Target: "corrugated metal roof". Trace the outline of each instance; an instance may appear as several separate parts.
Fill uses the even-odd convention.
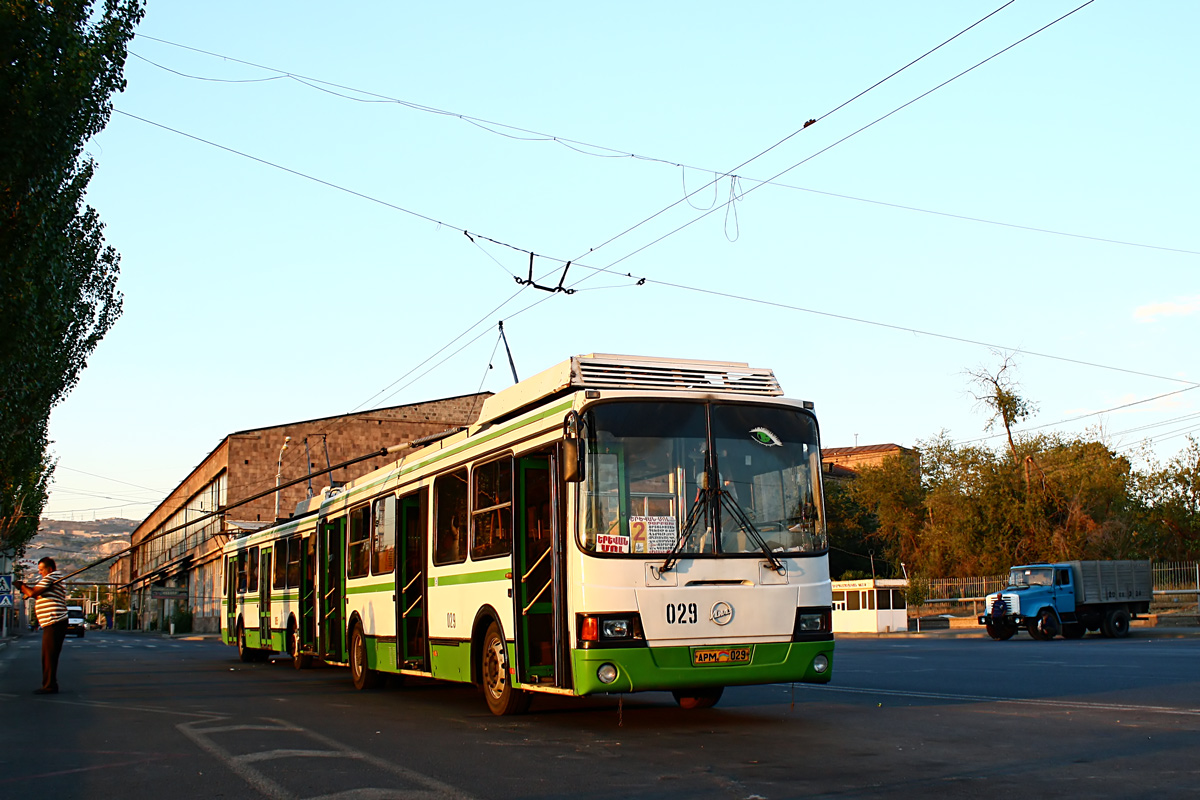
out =
[[[893,451],[902,451],[910,449],[891,443],[884,444],[844,447],[822,447],[822,457],[856,455],[862,455]]]

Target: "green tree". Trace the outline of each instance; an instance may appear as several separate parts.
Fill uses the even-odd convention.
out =
[[[1152,465],[1146,473],[1138,477],[1138,491],[1143,501],[1141,523],[1136,534],[1138,550],[1164,560],[1200,560],[1200,441],[1189,435],[1186,447],[1165,466]]]
[[[95,10],[93,0],[6,0],[0,4],[0,184],[0,534],[5,548],[20,550],[35,531],[54,463],[47,457],[47,428],[50,412],[76,384],[89,356],[120,315],[122,298],[116,288],[119,255],[103,241],[103,226],[95,210],[82,202],[96,164],[83,154],[87,141],[105,126],[111,113],[111,95],[125,87],[123,73],[128,43],[145,10],[139,0],[105,0],[102,10]]]

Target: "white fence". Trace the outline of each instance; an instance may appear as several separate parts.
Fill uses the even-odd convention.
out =
[[[943,601],[980,599],[991,593],[1004,588],[1007,583],[1007,574],[996,576],[959,578],[936,578],[929,581],[928,603]],[[1156,594],[1200,594],[1200,562],[1153,562],[1154,590]]]

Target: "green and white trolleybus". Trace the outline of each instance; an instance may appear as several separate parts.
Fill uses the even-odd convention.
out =
[[[521,712],[536,692],[569,695],[665,690],[687,709],[714,705],[726,686],[786,682],[828,683],[832,673],[831,589],[822,494],[818,425],[810,402],[785,399],[773,372],[739,363],[590,355],[575,357],[487,399],[470,427],[395,448],[400,460],[301,504],[289,520],[226,544],[223,636],[247,661],[284,650],[300,668],[315,659],[349,667],[356,688],[370,688],[386,673],[476,683],[495,714]]]

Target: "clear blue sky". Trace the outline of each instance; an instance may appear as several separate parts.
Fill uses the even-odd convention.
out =
[[[1102,423],[1114,447],[1132,454],[1148,436],[1159,459],[1170,458],[1200,426],[1200,391],[1187,391],[1084,419],[1073,418],[1195,386],[1200,250],[1196,213],[1200,3],[1097,1],[847,140],[838,142],[1079,6],[1078,2],[1019,0],[863,96],[851,99],[999,7],[1001,2],[612,3],[608,4],[184,3],[150,0],[110,125],[87,148],[100,165],[89,195],[121,257],[124,316],[99,347],[75,392],[52,415],[58,469],[47,516],[140,518],[230,431],[507,386],[511,381],[494,326],[502,318],[522,378],[578,353],[607,352],[745,361],[775,369],[788,395],[815,401],[826,447],[890,442],[911,446],[943,429],[960,442],[985,435],[963,371],[1001,363],[989,345],[1016,352],[1017,378],[1040,412],[1027,424],[1071,434]],[[518,292],[531,250],[549,283],[569,258],[575,295]],[[729,177],[679,202],[725,171],[742,176],[732,190]],[[286,167],[289,173],[187,136]],[[769,186],[757,183],[804,161]]]

